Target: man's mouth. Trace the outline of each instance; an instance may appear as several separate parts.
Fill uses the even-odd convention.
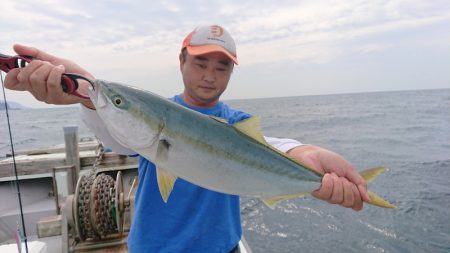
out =
[[[199,86],[199,88],[207,90],[215,90],[215,87],[207,86]]]

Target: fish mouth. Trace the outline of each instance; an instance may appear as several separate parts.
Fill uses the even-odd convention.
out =
[[[98,92],[99,88],[99,85],[97,80],[95,80],[95,81],[91,83],[91,85],[88,90],[88,95],[90,98],[93,104],[95,105],[97,101]]]
[[[102,85],[102,81],[100,80],[95,80],[95,81],[91,83],[91,87],[89,87],[88,94],[90,98],[96,109],[106,106],[106,101],[104,97],[101,92]]]

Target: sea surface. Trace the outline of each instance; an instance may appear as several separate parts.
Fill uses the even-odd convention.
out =
[[[242,198],[242,222],[246,238],[254,253],[265,252],[428,252],[450,252],[450,89],[432,90],[404,91],[292,97],[227,101],[233,107],[262,117],[262,132],[267,136],[294,138],[303,142],[328,148],[342,155],[359,170],[379,166],[385,166],[390,169],[370,184],[369,188],[394,203],[399,208],[391,210],[367,206],[360,212],[353,211],[308,197],[285,201],[272,210],[263,205],[259,199]],[[63,126],[78,125],[80,138],[94,136],[79,119],[77,107],[66,108],[13,110],[9,112],[14,146],[16,150],[44,147],[64,143]],[[0,157],[4,157],[11,149],[4,111],[0,111]]]

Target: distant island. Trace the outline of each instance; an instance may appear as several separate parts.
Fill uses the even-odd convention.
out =
[[[12,101],[8,101],[7,103],[8,107],[8,109],[12,110],[25,109],[26,107],[16,102]],[[2,100],[0,100],[0,110],[5,110],[5,102]]]

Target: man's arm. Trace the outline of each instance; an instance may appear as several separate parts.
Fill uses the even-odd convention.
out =
[[[266,141],[271,145],[279,150],[288,154],[295,159],[300,161],[311,168],[324,175],[320,188],[312,192],[312,196],[328,202],[332,204],[338,204],[358,211],[363,208],[363,202],[369,200],[367,193],[367,184],[357,171],[352,166],[352,165],[341,156],[331,151],[316,146],[303,144],[295,140],[269,137],[265,137]]]
[[[125,148],[115,141],[109,134],[105,126],[98,116],[90,99],[84,99],[63,92],[61,85],[61,77],[64,72],[77,73],[93,79],[95,78],[88,72],[76,64],[68,60],[57,57],[35,48],[19,45],[14,45],[14,49],[17,54],[31,56],[34,60],[29,63],[25,68],[16,68],[8,72],[5,79],[5,85],[7,89],[22,91],[28,91],[38,100],[50,104],[63,105],[80,103],[81,117],[85,124],[93,131],[95,135],[101,139],[105,146],[112,148],[116,152],[122,154],[134,154],[135,152]],[[85,95],[89,86],[86,82],[80,82],[79,91]]]
[[[323,176],[321,187],[313,192],[312,195],[317,198],[328,202],[332,204],[338,204],[357,211],[362,210],[364,201],[369,201],[369,197],[367,193],[367,183],[348,161],[341,156],[333,152],[326,149],[311,145],[304,145],[293,148],[287,152],[289,155],[314,169],[318,172],[325,175]]]
[[[92,102],[88,99],[84,99],[63,92],[61,85],[61,77],[64,72],[80,74],[93,79],[93,77],[90,73],[71,61],[54,56],[35,48],[16,44],[14,49],[18,55],[24,55],[32,57],[34,60],[27,64],[26,68],[16,68],[9,71],[5,79],[5,87],[12,90],[24,91],[28,91],[38,100],[50,104],[63,105],[81,103],[87,107],[94,108]],[[86,94],[89,86],[87,82],[80,82],[79,92]]]

